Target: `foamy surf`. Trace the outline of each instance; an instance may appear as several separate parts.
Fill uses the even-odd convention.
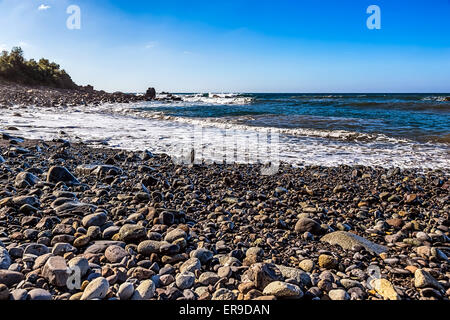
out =
[[[116,104],[93,107],[59,108],[5,108],[0,116],[0,128],[15,127],[20,131],[9,132],[27,138],[48,140],[61,137],[75,141],[79,140],[95,144],[107,145],[113,148],[132,150],[149,150],[156,153],[166,153],[177,157],[177,146],[188,137],[194,137],[194,131],[201,126],[204,144],[221,147],[224,141],[220,139],[225,130],[232,133],[238,141],[247,141],[248,137],[262,131],[279,132],[279,142],[278,149],[280,161],[290,163],[296,166],[317,165],[323,166],[352,165],[429,169],[442,169],[447,170],[450,166],[449,148],[447,144],[427,143],[420,143],[405,139],[396,139],[380,135],[354,138],[364,134],[355,132],[327,131],[304,129],[281,129],[249,126],[217,121],[217,119],[194,119],[166,117],[162,115],[157,116],[135,111],[127,105]],[[217,161],[222,160],[213,156],[204,160]],[[252,158],[250,149],[247,157]]]
[[[335,130],[299,128],[279,128],[275,126],[266,126],[248,125],[241,122],[248,121],[250,117],[246,117],[208,118],[194,118],[178,117],[166,115],[162,112],[142,112],[142,108],[151,109],[149,106],[157,107],[161,104],[144,102],[142,103],[134,104],[131,108],[129,104],[108,104],[87,108],[84,106],[72,108],[75,112],[96,112],[100,113],[121,115],[156,120],[163,120],[194,126],[211,126],[220,129],[235,129],[243,131],[268,131],[277,132],[281,134],[299,137],[305,136],[310,137],[333,139],[344,141],[377,142],[404,143],[408,143],[413,142],[410,140],[390,137],[383,134],[368,134],[366,133],[342,130]]]
[[[242,105],[251,103],[254,99],[250,97],[243,96],[237,93],[197,93],[193,94],[157,94],[156,98],[162,100],[170,98],[175,98],[173,102],[188,103],[200,103],[208,105]]]

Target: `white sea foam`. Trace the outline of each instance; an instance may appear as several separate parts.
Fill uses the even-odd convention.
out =
[[[280,133],[279,160],[300,166],[309,165],[335,166],[341,164],[409,168],[439,168],[446,169],[450,167],[449,146],[444,144],[418,143],[413,141],[394,139],[381,135],[371,136],[365,139],[358,133],[353,132],[304,129],[277,129],[262,127],[252,127],[231,123],[221,122],[216,119],[197,119],[175,118],[135,111],[127,104],[110,104],[96,107],[62,108],[15,108],[3,109],[0,118],[0,129],[12,126],[17,127],[21,131],[10,131],[15,135],[19,134],[24,137],[48,140],[59,136],[76,141],[78,139],[94,144],[107,142],[110,147],[132,150],[142,150],[147,149],[153,152],[173,154],[176,150],[175,146],[186,137],[192,137],[196,126],[202,126],[204,135],[208,144],[221,144],[220,136],[224,130],[231,130],[238,141],[243,141],[256,132],[274,130]]]
[[[181,102],[192,103],[199,103],[213,105],[242,105],[251,103],[254,99],[251,97],[247,97],[241,96],[237,93],[210,93],[206,94],[199,93],[195,94],[175,94],[171,96],[180,99]],[[168,98],[168,94],[158,94],[157,97],[161,99]]]
[[[445,96],[428,96],[423,98],[422,97],[421,101],[429,101],[444,102],[448,100],[445,100],[449,97]]]

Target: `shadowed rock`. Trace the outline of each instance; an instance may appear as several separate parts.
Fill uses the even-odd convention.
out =
[[[49,169],[47,176],[47,182],[54,183],[63,182],[67,184],[79,184],[79,181],[64,167],[56,166],[54,166]]]
[[[421,269],[417,269],[415,272],[414,277],[414,284],[416,288],[425,288],[429,287],[433,288],[444,291],[444,288],[430,273],[426,271]]]
[[[1,247],[0,248],[0,269],[8,269],[12,262],[10,256],[8,252],[5,248]]]
[[[311,284],[311,278],[308,273],[305,272],[299,269],[288,267],[281,265],[276,265],[276,266],[280,271],[282,275],[285,279],[294,279],[296,282],[305,286],[310,286]]]
[[[24,275],[22,273],[14,271],[6,270],[0,270],[0,284],[4,284],[8,287],[14,286],[13,285],[18,283],[24,279]]]
[[[33,186],[37,183],[39,182],[39,178],[38,178],[34,175],[32,173],[26,172],[22,172],[18,174],[15,181],[15,186],[18,188],[23,188],[29,186]]]
[[[257,289],[262,290],[270,283],[274,281],[280,281],[284,280],[280,270],[273,264],[259,263],[255,263],[243,274],[242,278],[242,282],[253,282]]]
[[[297,221],[297,222],[295,226],[295,231],[299,233],[309,232],[315,235],[323,234],[325,232],[324,231],[319,223],[314,220],[307,218],[302,218]]]

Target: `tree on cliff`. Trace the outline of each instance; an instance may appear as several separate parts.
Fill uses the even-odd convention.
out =
[[[28,85],[39,85],[70,89],[78,87],[72,80],[70,76],[57,64],[48,60],[43,58],[36,62],[34,59],[26,60],[23,55],[23,50],[19,47],[14,47],[11,52],[3,51],[0,56],[0,78],[5,80]]]

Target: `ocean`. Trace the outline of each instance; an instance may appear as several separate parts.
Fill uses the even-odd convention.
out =
[[[158,153],[162,152],[174,155],[180,150],[179,145],[187,142],[186,138],[195,139],[198,129],[203,133],[200,145],[221,148],[227,143],[223,137],[232,135],[237,143],[250,144],[243,162],[252,160],[252,137],[262,133],[277,134],[277,155],[280,160],[297,166],[316,165],[324,166],[349,165],[363,165],[408,168],[448,169],[450,165],[450,101],[446,101],[447,94],[315,94],[279,93],[249,94],[242,93],[173,94],[176,102],[163,93],[158,95],[159,101],[142,102],[133,104],[107,104],[95,106],[44,108],[31,107],[27,108],[13,107],[5,110],[0,117],[0,127],[16,127],[24,138],[52,139],[58,137],[82,140],[91,144],[134,150],[147,150]],[[205,153],[205,160],[218,161],[224,160],[217,153]]]

